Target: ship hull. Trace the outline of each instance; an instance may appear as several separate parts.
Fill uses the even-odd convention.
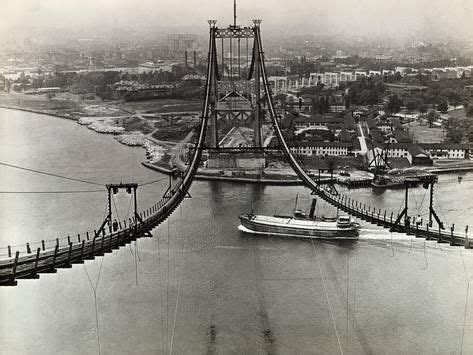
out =
[[[285,219],[272,218],[271,221],[262,221],[258,218],[264,216],[241,215],[240,220],[241,224],[238,229],[246,233],[263,235],[267,235],[285,237],[292,237],[308,239],[356,239],[358,236],[358,231],[356,226],[352,225],[342,228],[337,226],[337,222],[317,222],[309,221],[306,223],[301,222],[295,225],[290,223],[298,221],[291,218]]]

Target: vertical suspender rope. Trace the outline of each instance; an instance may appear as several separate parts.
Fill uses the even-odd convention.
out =
[[[240,47],[240,43],[241,39],[239,37],[238,39],[238,76],[239,76],[238,80],[241,80],[241,66],[240,53],[241,55],[240,51],[241,49]]]
[[[225,69],[224,52],[224,40],[225,39],[221,38],[221,54],[222,72],[222,80],[224,80],[225,76]]]
[[[249,58],[249,40],[247,36],[246,41],[246,73],[247,79],[246,83],[247,89],[247,96],[248,94],[250,98],[249,85],[250,78],[248,78],[249,62],[248,64]]]

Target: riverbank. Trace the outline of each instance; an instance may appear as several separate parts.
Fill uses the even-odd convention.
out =
[[[145,161],[152,163],[167,163],[173,160],[174,146],[184,140],[193,126],[194,113],[182,112],[183,108],[189,108],[189,102],[182,100],[155,100],[143,103],[134,103],[130,105],[126,102],[117,101],[113,102],[103,102],[99,100],[79,100],[76,95],[65,93],[59,94],[54,98],[48,98],[44,95],[27,95],[19,93],[0,93],[0,108],[26,112],[73,120],[93,131],[103,134],[112,134],[117,141],[128,146],[141,146],[145,151]],[[170,127],[176,127],[179,131],[178,135],[170,133]],[[180,111],[179,115],[173,111]]]
[[[0,108],[15,110],[73,120],[98,133],[114,135],[114,139],[125,145],[135,147],[141,146],[145,151],[144,162],[149,163],[149,169],[158,166],[164,174],[171,174],[181,161],[183,143],[190,141],[191,133],[188,129],[182,129],[182,126],[190,127],[195,120],[195,116],[180,111],[182,105],[186,106],[186,103],[172,103],[167,106],[159,101],[153,102],[146,102],[142,107],[140,103],[133,103],[132,107],[134,111],[129,107],[122,107],[127,103],[119,102],[88,102],[78,103],[69,99],[47,100],[43,98],[19,94],[0,94]],[[296,185],[302,183],[295,177],[284,176],[276,178],[261,176],[244,176],[236,172],[231,174],[209,173],[198,173],[196,178],[202,180],[215,180],[272,184]],[[424,169],[437,174],[473,171],[473,161],[453,161],[451,162],[438,162],[433,166]],[[363,172],[359,168],[360,162],[355,159],[346,159],[339,160],[338,168],[349,168],[353,173]],[[304,165],[310,168],[325,166],[326,160],[319,157],[305,158]],[[32,106],[38,105],[42,108],[18,106],[19,102]],[[177,134],[171,132],[176,124],[180,127]],[[278,169],[282,176],[284,169]],[[159,108],[152,109],[154,104]],[[365,185],[364,181],[357,185]],[[179,118],[179,114],[185,115]]]
[[[14,110],[22,111],[36,114],[45,115],[61,118],[73,120],[77,120],[78,118],[73,116],[66,113],[61,114],[56,112],[52,112],[48,110],[35,109],[29,108],[25,108],[12,105],[10,105],[0,104],[0,108]]]

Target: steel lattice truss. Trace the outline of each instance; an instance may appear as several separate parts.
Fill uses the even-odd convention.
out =
[[[229,26],[231,27],[221,29],[217,28],[215,30],[215,38],[254,38],[254,29],[250,27]]]

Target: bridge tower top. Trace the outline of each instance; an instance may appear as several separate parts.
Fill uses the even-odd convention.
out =
[[[261,88],[262,76],[260,57],[261,48],[258,37],[258,33],[262,19],[254,19],[251,25],[242,26],[237,23],[237,1],[233,0],[233,23],[225,27],[218,27],[216,19],[208,19],[210,30],[210,39],[212,52],[209,57],[209,70],[208,74],[211,79],[211,88],[207,102],[210,106],[209,139],[209,148],[218,149],[220,144],[219,137],[220,132],[218,121],[223,121],[236,125],[248,125],[252,120],[253,132],[253,137],[249,137],[248,141],[252,143],[255,148],[262,148],[261,132],[263,116],[263,107],[266,103],[268,93]]]

